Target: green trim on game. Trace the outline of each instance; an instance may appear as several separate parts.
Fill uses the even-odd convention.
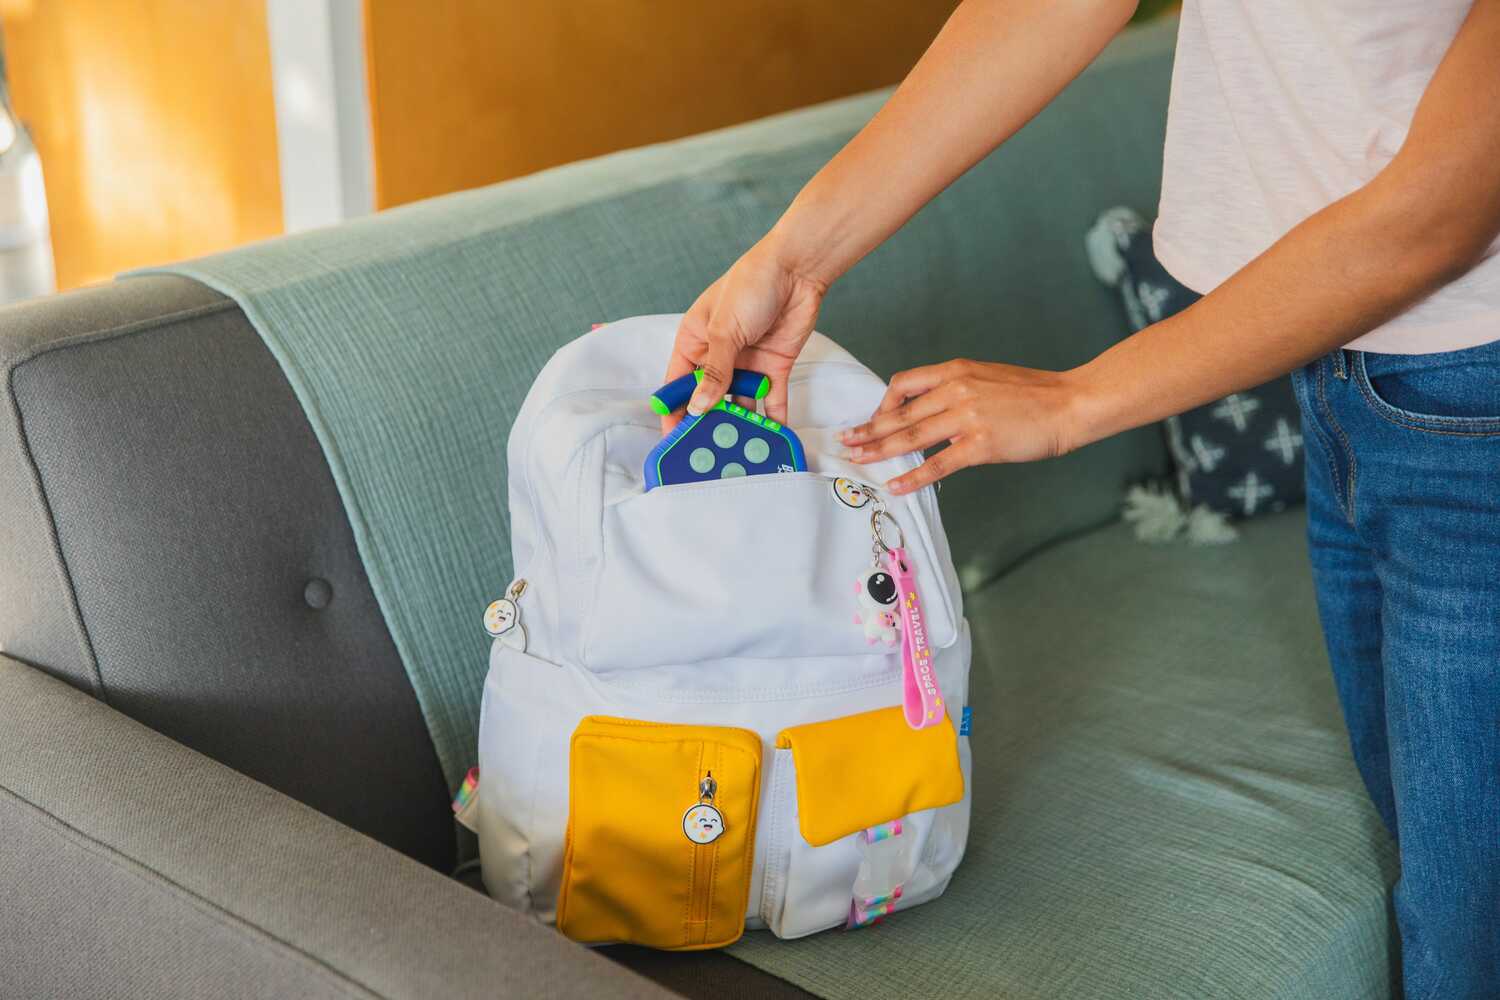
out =
[[[770,388],[771,382],[768,376],[763,375],[761,380],[757,387],[753,398],[759,400],[765,398],[768,394]],[[704,377],[704,371],[701,369],[695,369],[693,373],[696,382],[701,384]]]
[[[650,404],[653,411],[662,416],[669,415],[671,412],[665,403],[654,395],[650,397]]]

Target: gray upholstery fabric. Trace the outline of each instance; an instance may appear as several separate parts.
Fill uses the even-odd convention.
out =
[[[70,580],[52,539],[50,513],[24,436],[25,430],[10,388],[14,367],[59,342],[85,339],[105,329],[157,322],[166,311],[188,314],[204,308],[218,308],[219,297],[192,282],[148,282],[135,287],[104,286],[0,308],[0,464],[0,652],[40,665],[84,690],[97,691],[97,677],[92,653],[72,598]]]
[[[20,594],[21,614],[0,612],[5,650],[99,694],[112,706],[171,737],[436,867],[451,868],[455,842],[446,786],[412,690],[366,579],[344,511],[318,444],[276,363],[234,304],[192,281],[149,277],[10,310],[0,338],[8,354],[8,407],[19,419],[5,429],[1,531],[14,531],[18,560],[0,564],[0,598]],[[85,644],[73,619],[74,609],[86,630]],[[74,647],[92,648],[96,666]]]
[[[26,802],[0,788],[0,881],[6,902],[0,913],[0,997],[138,998],[367,997],[369,993],[272,936],[218,912],[148,870],[108,851]]]
[[[2,997],[149,997],[161,1000],[213,997],[665,997],[659,988],[489,900],[284,796],[181,746],[30,667],[0,656],[0,991]]]

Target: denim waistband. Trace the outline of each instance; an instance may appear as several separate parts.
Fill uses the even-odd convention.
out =
[[[1417,372],[1429,372],[1447,368],[1474,365],[1500,365],[1500,339],[1491,342],[1455,351],[1418,354],[1396,354],[1354,351],[1346,349],[1335,350],[1334,355],[1342,355],[1341,362],[1346,372],[1351,365],[1353,356],[1360,355],[1367,375],[1374,378]]]

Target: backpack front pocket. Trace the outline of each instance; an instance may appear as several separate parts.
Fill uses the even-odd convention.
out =
[[[968,831],[964,754],[950,718],[923,731],[909,729],[898,706],[786,729],[778,737],[764,820],[770,831],[760,912],[767,926],[779,937],[795,938],[847,922],[861,924],[899,908],[916,905],[940,893],[961,858]]]
[[[818,475],[791,473],[660,488],[608,505],[602,511],[600,559],[596,576],[579,584],[593,594],[581,660],[595,672],[701,662],[709,659],[849,656],[894,650],[878,641],[859,623],[856,581],[873,564],[871,510],[852,507],[839,501],[834,479]],[[928,611],[928,643],[942,649],[957,638],[957,620],[949,589],[933,553],[927,518],[911,496],[886,498],[917,560],[917,582]]]
[[[753,732],[736,728],[667,724],[591,716],[582,719],[571,740],[569,814],[561,890],[557,910],[557,928],[570,938],[585,943],[623,942],[670,950],[693,950],[726,946],[741,937],[747,909],[760,790],[761,739]]]

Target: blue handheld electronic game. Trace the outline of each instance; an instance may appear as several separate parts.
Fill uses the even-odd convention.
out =
[[[700,416],[687,415],[679,425],[652,449],[645,460],[644,475],[646,491],[662,485],[783,472],[806,471],[805,453],[799,438],[790,428],[722,398],[715,406]],[[651,406],[658,414],[667,415],[688,402],[703,372],[697,371],[670,382],[651,396]],[[759,373],[736,368],[729,388],[732,395],[760,399],[769,391],[770,379]]]

